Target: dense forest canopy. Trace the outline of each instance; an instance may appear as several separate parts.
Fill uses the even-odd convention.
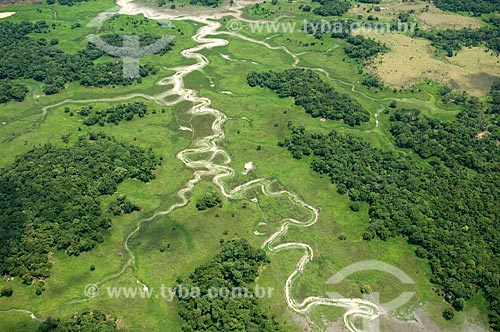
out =
[[[500,2],[497,0],[434,0],[434,3],[438,8],[454,12],[470,12],[476,15],[494,12],[495,11],[500,11]]]
[[[496,144],[500,139],[500,131],[498,126],[490,126],[486,115],[478,112],[470,111],[461,112],[455,122],[449,123],[430,119],[419,114],[418,110],[397,111],[391,119],[393,121],[390,131],[399,147],[411,148],[423,158],[438,157],[446,166],[451,167],[458,165],[464,166],[480,173],[500,172],[500,147]]]
[[[347,124],[351,126],[359,125],[363,122],[369,121],[369,114],[356,100],[352,99],[349,95],[340,93],[328,84],[322,81],[319,75],[310,70],[298,69],[290,69],[280,73],[271,71],[258,73],[260,72],[253,71],[248,74],[247,79],[248,84],[253,87],[258,86],[268,88],[275,92],[282,98],[289,97],[293,97],[295,101],[295,105],[303,107],[307,113],[314,117],[320,117],[335,120],[342,120]]]
[[[145,150],[139,147],[119,142],[103,135],[90,134],[90,138],[81,137],[74,146],[62,147],[49,144],[38,147],[18,157],[13,165],[0,172],[0,273],[22,277],[23,282],[30,283],[34,279],[47,278],[50,273],[50,265],[48,261],[48,253],[57,249],[63,250],[69,255],[77,255],[83,251],[89,251],[98,243],[104,240],[104,231],[111,226],[110,214],[101,210],[100,196],[113,194],[117,189],[117,185],[125,179],[134,178],[146,182],[154,178],[152,171],[157,165],[157,161],[151,150]]]
[[[278,332],[282,330],[273,317],[269,317],[258,305],[255,297],[244,297],[236,296],[220,297],[208,296],[210,288],[219,289],[230,289],[238,288],[252,290],[254,281],[258,276],[260,268],[269,262],[263,249],[254,249],[245,239],[237,239],[224,243],[219,253],[209,261],[196,268],[187,281],[178,280],[178,288],[192,289],[196,287],[200,290],[200,296],[184,296],[178,291],[177,296],[180,305],[179,314],[183,321],[182,331],[189,332],[200,331],[234,331],[249,332],[253,331],[266,332]]]
[[[340,16],[346,13],[352,5],[351,1],[347,0],[312,0],[313,2],[317,2],[321,5],[317,8],[313,10],[314,14],[321,16]]]
[[[497,80],[493,85],[490,91],[489,95],[491,99],[491,113],[498,114],[500,114],[500,80]]]
[[[0,33],[3,37],[0,41],[0,52],[2,56],[0,60],[0,103],[12,100],[23,100],[28,90],[24,87],[12,81],[19,79],[33,79],[44,84],[44,94],[55,94],[65,88],[65,83],[78,81],[82,86],[93,86],[98,87],[114,85],[129,85],[141,79],[129,78],[123,76],[123,68],[121,60],[99,63],[93,62],[106,54],[89,42],[86,48],[74,54],[69,54],[62,51],[57,47],[57,40],[48,40],[29,36],[40,34],[55,28],[55,24],[50,26],[44,21],[38,21],[34,23],[26,22],[16,24],[9,22],[0,22]],[[123,44],[122,36],[117,34],[101,36],[106,41],[115,46],[119,46]],[[151,65],[140,65],[140,76],[145,77],[155,73],[159,70]],[[142,45],[149,45],[161,37],[151,34],[140,35]],[[171,49],[171,43],[162,49],[158,54],[164,54]]]
[[[21,84],[12,82],[12,81],[5,79],[0,81],[0,104],[8,102],[12,100],[20,102],[23,101],[26,95],[29,91],[27,87]]]

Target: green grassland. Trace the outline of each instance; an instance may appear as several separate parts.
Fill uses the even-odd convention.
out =
[[[341,92],[349,93],[372,114],[370,122],[355,128],[333,121],[322,122],[307,115],[289,99],[281,99],[268,90],[248,87],[245,76],[252,70],[283,70],[291,67],[293,59],[281,50],[274,50],[233,37],[223,36],[231,42],[227,46],[204,51],[211,63],[205,68],[186,77],[186,86],[211,99],[213,107],[228,115],[224,128],[227,137],[220,143],[233,159],[231,165],[238,174],[228,182],[233,186],[260,177],[275,179],[281,187],[296,193],[308,203],[322,209],[318,223],[306,229],[292,228],[282,241],[298,241],[310,244],[316,255],[292,290],[296,298],[341,291],[347,297],[360,297],[359,286],[368,284],[381,295],[382,302],[392,299],[402,291],[415,291],[416,295],[397,315],[409,320],[408,312],[419,307],[424,307],[434,323],[444,330],[452,330],[469,318],[486,326],[485,301],[478,295],[453,321],[445,321],[440,315],[447,304],[431,290],[429,265],[414,255],[414,248],[401,239],[362,241],[362,235],[368,222],[367,205],[362,204],[359,212],[351,212],[349,199],[337,193],[335,187],[309,168],[308,160],[293,160],[287,151],[276,144],[287,135],[287,121],[324,134],[334,129],[357,135],[384,149],[395,149],[388,132],[388,115],[381,112],[395,99],[400,107],[418,107],[426,114],[439,119],[452,119],[459,108],[442,104],[435,96],[440,84],[429,82],[419,84],[414,92],[370,89],[359,85],[358,65],[344,56],[341,45],[330,39],[307,46],[302,45],[316,41],[313,37],[300,32],[290,35],[278,35],[266,41],[274,46],[284,45],[293,53],[301,53],[299,66],[324,69],[330,75],[321,77]],[[172,73],[171,67],[191,63],[181,57],[179,51],[195,44],[191,39],[196,27],[191,22],[175,22],[175,27],[163,27],[137,17],[119,17],[105,22],[99,32],[152,33],[175,36],[173,50],[163,56],[154,55],[141,59],[141,63],[152,63],[160,68],[159,73],[129,87],[85,88],[75,83],[68,84],[64,92],[51,96],[38,96],[42,87],[34,81],[24,81],[31,89],[25,102],[0,105],[1,140],[0,167],[10,166],[16,156],[37,145],[48,142],[64,145],[61,136],[70,135],[70,144],[89,131],[101,131],[124,141],[151,148],[164,162],[155,172],[156,179],[147,184],[132,179],[121,184],[117,193],[104,199],[103,205],[107,206],[117,195],[123,194],[143,209],[139,212],[114,218],[112,227],[106,234],[104,243],[78,257],[69,257],[61,252],[54,252],[52,274],[45,282],[45,293],[36,297],[34,287],[22,285],[17,279],[12,282],[15,290],[11,298],[0,298],[0,311],[18,308],[33,311],[38,317],[65,316],[88,309],[99,309],[119,319],[119,325],[126,331],[178,331],[182,321],[177,316],[176,303],[159,298],[145,299],[112,299],[103,294],[90,301],[72,304],[71,300],[84,298],[85,286],[112,276],[123,268],[129,258],[124,248],[125,237],[136,228],[138,221],[179,201],[175,194],[191,177],[191,172],[176,157],[177,152],[193,143],[191,133],[179,130],[179,126],[191,125],[198,137],[209,134],[213,117],[186,114],[191,104],[183,103],[168,108],[136,97],[124,102],[144,101],[150,109],[149,115],[116,126],[86,127],[79,118],[64,112],[64,106],[74,111],[87,104],[71,102],[52,108],[43,116],[42,108],[67,99],[76,100],[125,96],[137,93],[155,94],[167,89],[154,83]],[[280,218],[304,216],[304,211],[282,198],[271,198],[255,193],[259,203],[223,199],[223,206],[199,212],[194,205],[206,192],[218,189],[207,179],[196,186],[187,206],[143,224],[129,243],[136,257],[135,264],[123,274],[100,285],[102,290],[109,286],[136,287],[139,280],[155,290],[162,285],[173,286],[177,276],[186,277],[197,266],[211,258],[219,249],[221,241],[243,236],[257,247],[275,230]],[[80,4],[74,7],[52,6],[8,6],[1,10],[18,12],[9,21],[43,19],[58,26],[43,38],[60,38],[60,48],[73,53],[86,46],[85,36],[98,30],[85,25],[100,12],[113,8],[113,2],[107,0]],[[283,324],[286,331],[301,331],[284,301],[284,283],[303,253],[295,249],[270,255],[271,263],[262,272],[258,282],[261,286],[274,288],[274,296],[260,303]],[[354,275],[335,287],[325,282],[339,270],[353,263],[369,259],[377,259],[397,266],[415,280],[415,286],[399,285],[393,277],[383,273],[365,272]],[[0,331],[36,331],[36,325],[26,313],[0,313]],[[324,320],[336,321],[343,310],[317,307],[310,317],[320,326]],[[298,3],[279,1],[280,12],[299,14]],[[247,161],[253,161],[258,168],[247,175],[241,174]],[[241,31],[246,35],[261,41],[268,36]],[[94,107],[105,108],[118,102],[93,103]],[[81,22],[82,28],[70,29],[74,22]],[[255,17],[249,8],[246,17]],[[379,127],[374,123],[378,111]],[[222,55],[229,55],[233,61],[226,60]],[[255,236],[255,229],[265,235]],[[7,283],[0,279],[0,287]],[[345,241],[338,239],[343,233]]]

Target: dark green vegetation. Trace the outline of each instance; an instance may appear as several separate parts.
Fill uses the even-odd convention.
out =
[[[269,88],[275,92],[282,98],[293,97],[296,105],[304,107],[305,111],[313,117],[320,117],[333,120],[342,120],[347,124],[351,126],[361,125],[360,124],[369,120],[369,113],[356,101],[346,94],[339,93],[328,84],[322,81],[318,75],[312,71],[300,69],[290,69],[280,73],[272,72],[274,71],[260,73],[253,71],[248,74],[247,81],[249,85],[253,87],[257,86]]]
[[[447,86],[444,86],[438,90],[438,94],[440,95],[442,100],[444,104],[452,103],[458,105],[463,105],[468,107],[477,108],[480,102],[478,98],[468,95],[466,91],[459,92],[454,90]]]
[[[470,12],[476,15],[487,13],[490,13],[496,11],[500,11],[500,3],[496,0],[434,0],[434,3],[438,8],[454,12]]]
[[[360,35],[355,36],[349,35],[346,39],[347,44],[344,48],[345,53],[351,58],[355,59],[363,63],[369,62],[376,56],[381,53],[389,52],[389,48],[387,46],[380,43],[371,38],[367,38]]]
[[[201,5],[205,6],[216,7],[220,5],[221,1],[222,0],[190,0],[190,4],[197,5]]]
[[[349,29],[350,25],[356,21],[348,20],[342,21],[333,21],[329,22],[330,26],[334,27],[340,24],[346,28],[341,31],[330,33],[330,38],[341,39],[347,43],[344,47],[344,51],[346,55],[362,64],[369,64],[373,58],[379,54],[384,53],[390,50],[386,45],[378,42],[372,38],[368,38],[361,35],[352,35]],[[316,32],[309,24],[306,28],[306,33],[313,34],[316,39],[323,39],[324,33],[320,29],[316,29]]]
[[[313,10],[314,14],[322,16],[340,16],[346,13],[352,5],[350,1],[346,0],[313,0],[313,2],[318,2],[321,6]]]
[[[28,92],[28,88],[21,84],[15,83],[9,80],[0,80],[0,104],[8,102],[12,100],[20,102],[24,100],[25,97]]]
[[[0,297],[8,297],[12,296],[14,291],[12,286],[8,285],[7,285],[3,287],[2,288],[0,291]]]
[[[189,4],[194,5],[199,5],[211,7],[217,7],[221,4],[222,0],[189,0]],[[173,4],[174,0],[157,0],[157,3],[159,7],[166,6],[168,3],[172,3],[171,8],[173,9],[175,8],[175,4]]]
[[[460,113],[456,122],[452,123],[440,122],[421,116],[417,110],[404,110],[396,113],[392,119],[394,122],[391,127],[390,131],[399,147],[412,149],[421,157],[425,159],[437,156],[446,166],[453,168],[458,165],[463,166],[481,173],[500,172],[499,156],[500,148],[496,143],[500,138],[500,128],[496,126],[489,126],[486,117],[473,111]],[[484,136],[477,136],[483,131]]]
[[[188,281],[184,282],[179,278],[177,288],[177,296],[180,306],[179,315],[185,323],[182,327],[182,331],[190,332],[195,331],[260,331],[264,332],[281,331],[277,322],[261,310],[253,293],[253,284],[259,273],[259,269],[269,262],[263,249],[254,249],[246,240],[240,239],[225,242],[220,251],[214,258],[198,267],[189,277]],[[227,289],[231,290],[236,288],[249,290],[248,296],[211,296],[210,289]],[[183,295],[181,289],[191,290],[198,287],[201,296],[194,297]]]
[[[462,111],[454,122],[450,123],[427,119],[414,109],[399,109],[391,118],[390,131],[398,147],[411,149],[428,162],[423,164],[418,157],[378,149],[356,137],[331,131],[328,135],[309,133],[303,128],[291,127],[292,136],[279,144],[288,148],[294,158],[308,158],[314,171],[328,176],[338,187],[339,193],[347,193],[352,201],[365,201],[369,203],[370,226],[364,236],[365,241],[377,237],[384,239],[402,235],[412,244],[417,245],[416,255],[429,260],[433,274],[431,281],[439,287],[438,292],[458,310],[462,310],[464,300],[468,300],[481,290],[490,302],[490,323],[493,330],[500,331],[500,296],[497,277],[500,273],[500,235],[498,231],[500,224],[498,202],[500,198],[500,147],[497,143],[500,139],[500,128],[489,119],[489,115],[475,109]]]
[[[65,88],[65,83],[77,81],[83,86],[93,86],[98,87],[116,85],[129,85],[141,79],[127,78],[123,76],[122,60],[101,63],[93,63],[106,54],[89,42],[85,49],[73,54],[66,53],[57,48],[58,40],[54,39],[49,41],[44,38],[37,38],[52,29],[57,29],[55,24],[49,25],[44,21],[38,21],[34,23],[26,22],[16,24],[8,22],[0,22],[0,33],[2,37],[0,44],[0,52],[2,56],[0,60],[0,102],[6,102],[10,100],[22,101],[27,93],[27,89],[10,81],[18,79],[33,79],[44,84],[44,93],[48,95],[57,93]],[[123,43],[121,35],[114,34],[101,37],[106,41],[115,46],[121,46]],[[144,77],[157,72],[156,68],[150,65],[140,66],[140,76]],[[159,37],[149,34],[140,36],[143,45],[156,41]],[[166,53],[170,48],[170,44],[161,51]]]
[[[61,147],[48,144],[34,149],[18,157],[14,164],[0,173],[0,254],[0,270],[2,274],[18,276],[26,283],[49,276],[51,265],[48,258],[48,253],[56,249],[63,250],[69,255],[78,255],[83,251],[88,251],[104,240],[104,231],[112,225],[109,216],[101,210],[100,196],[113,194],[117,189],[117,185],[125,179],[134,178],[146,182],[154,178],[152,171],[157,163],[152,151],[146,151],[139,147],[121,143],[111,138],[98,134],[87,138],[81,137],[75,145],[70,147]],[[135,209],[126,209],[131,212]]]
[[[131,213],[135,211],[140,211],[140,207],[139,207],[126,198],[126,196],[122,195],[120,195],[115,201],[111,202],[108,208],[109,211],[113,213],[113,215],[118,216],[118,215],[127,214]]]
[[[222,202],[221,198],[217,193],[213,192],[207,192],[203,197],[197,201],[196,206],[196,208],[200,211],[201,211],[215,207],[220,207],[222,206]]]
[[[493,25],[476,29],[466,28],[459,30],[453,30],[449,29],[445,30],[433,31],[417,30],[415,36],[427,38],[431,41],[432,46],[436,48],[438,52],[443,50],[449,58],[454,55],[464,47],[472,47],[482,45],[497,53],[500,53],[500,20],[497,18],[493,18],[488,21]]]
[[[111,45],[119,47],[123,47],[123,35],[115,33],[111,34],[108,34],[100,36],[105,42]],[[161,39],[161,37],[157,35],[149,33],[146,33],[138,35],[139,39],[139,45],[142,47],[153,44],[155,42]],[[161,49],[154,53],[161,55],[164,55],[171,50],[171,46],[175,44],[171,41]],[[136,20],[132,21],[132,25],[139,24],[147,23],[150,21],[146,19],[138,22]],[[89,47],[95,49],[94,45],[90,42]]]
[[[491,89],[490,94],[489,93],[491,100],[491,112],[496,114],[500,114],[500,80],[495,82]]]
[[[453,308],[451,307],[449,307],[444,310],[442,315],[444,319],[449,320],[453,319],[455,314]]]
[[[93,105],[85,106],[74,112],[84,119],[83,124],[87,126],[92,126],[98,124],[103,127],[106,124],[112,124],[117,125],[123,121],[131,121],[136,115],[139,117],[143,117],[149,112],[145,104],[141,102],[133,102],[135,103],[121,104],[101,110],[95,110]],[[69,108],[64,111],[73,115]]]
[[[373,87],[382,89],[384,85],[380,78],[374,74],[369,73],[365,73],[362,78],[361,83],[361,84],[366,86],[369,87]]]
[[[38,331],[41,332],[94,332],[111,332],[118,331],[116,320],[97,310],[89,312],[84,312],[65,319],[57,319],[50,317],[40,324]]]
[[[72,6],[80,2],[86,2],[91,0],[47,0],[47,4],[52,5],[50,4],[55,4],[56,2],[61,5],[70,6]]]

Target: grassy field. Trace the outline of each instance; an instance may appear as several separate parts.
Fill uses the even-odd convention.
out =
[[[485,24],[479,18],[450,13],[441,10],[434,6],[434,4],[423,0],[408,1],[404,2],[392,0],[382,0],[379,5],[361,4],[353,8],[350,12],[357,15],[360,15],[366,19],[370,15],[384,21],[397,20],[398,13],[413,12],[412,17],[419,23],[420,27],[427,30],[438,29],[458,29],[470,27],[473,28],[479,28]],[[374,10],[375,5],[379,7],[380,11]]]
[[[458,331],[466,321],[486,325],[485,300],[479,295],[453,321],[445,321],[440,315],[446,304],[432,290],[429,265],[414,255],[414,248],[401,239],[365,242],[361,238],[368,222],[367,205],[362,203],[360,212],[350,211],[348,197],[337,194],[335,186],[310,169],[308,160],[293,160],[286,150],[276,144],[288,135],[287,121],[324,134],[333,129],[363,137],[379,148],[395,149],[388,133],[388,115],[380,112],[396,99],[399,106],[420,108],[426,114],[439,119],[452,119],[459,109],[440,103],[435,96],[439,84],[429,81],[417,84],[412,91],[388,89],[374,90],[361,86],[358,65],[344,57],[341,45],[330,39],[314,43],[314,37],[298,32],[292,35],[278,34],[266,41],[274,46],[283,45],[296,54],[301,52],[299,66],[322,68],[330,75],[321,74],[322,78],[341,92],[349,93],[372,114],[370,122],[354,129],[336,121],[322,121],[310,117],[290,99],[281,99],[268,90],[248,87],[245,77],[250,70],[283,70],[291,67],[294,59],[281,50],[275,50],[227,36],[230,45],[202,52],[211,62],[209,66],[186,77],[186,86],[211,99],[213,107],[228,115],[224,129],[227,136],[221,144],[231,157],[237,176],[229,183],[236,185],[252,179],[263,177],[276,180],[280,186],[296,193],[308,203],[321,208],[320,221],[308,229],[292,228],[282,241],[298,241],[310,244],[315,252],[315,258],[294,286],[293,295],[299,299],[312,295],[325,295],[329,292],[340,292],[347,297],[360,297],[360,286],[369,284],[374,291],[380,293],[382,302],[392,299],[402,291],[415,291],[415,298],[393,315],[409,321],[415,309],[423,309],[428,320],[441,331]],[[148,101],[148,116],[114,126],[99,127],[99,130],[124,141],[153,149],[163,160],[154,180],[147,184],[130,179],[121,184],[117,193],[103,200],[104,208],[120,193],[141,207],[143,211],[115,218],[104,243],[78,257],[67,257],[63,252],[54,252],[52,275],[45,282],[46,292],[36,297],[34,287],[23,286],[17,278],[13,283],[15,291],[10,299],[0,298],[0,311],[15,308],[27,309],[44,318],[50,315],[66,316],[79,311],[96,308],[116,317],[124,331],[179,331],[181,322],[177,315],[176,303],[161,298],[111,299],[104,291],[107,286],[138,286],[138,280],[155,290],[164,285],[172,287],[177,277],[187,277],[195,267],[206,261],[218,251],[221,241],[243,236],[258,247],[276,229],[278,220],[287,217],[304,218],[304,211],[283,198],[271,198],[255,193],[258,203],[223,199],[223,206],[201,212],[195,208],[196,201],[209,191],[218,191],[208,178],[202,181],[190,196],[190,204],[167,215],[143,224],[129,244],[137,258],[135,264],[119,277],[99,285],[104,293],[89,302],[71,304],[70,300],[83,298],[84,287],[119,272],[129,258],[123,246],[125,238],[137,225],[138,221],[179,201],[175,194],[191,177],[191,172],[176,157],[177,152],[189,146],[194,139],[210,133],[213,118],[209,116],[192,116],[185,112],[191,106],[188,102],[166,108]],[[159,73],[132,87],[89,89],[71,83],[63,93],[48,97],[39,95],[41,87],[36,82],[24,82],[32,89],[26,102],[0,105],[1,140],[0,167],[9,166],[16,156],[39,144],[47,142],[63,145],[61,136],[70,134],[70,144],[93,128],[84,126],[77,117],[64,112],[64,106],[75,110],[87,104],[71,102],[49,109],[45,117],[41,117],[43,107],[70,98],[74,100],[121,96],[139,92],[154,94],[166,90],[155,83],[173,71],[169,68],[187,63],[178,53],[193,44],[190,38],[196,28],[190,23],[176,22],[176,27],[162,27],[138,17],[121,17],[105,22],[99,33],[103,34],[118,30],[127,33],[152,32],[176,36],[174,49],[165,56],[154,55],[144,59],[144,63],[153,63],[161,68]],[[45,38],[60,38],[63,49],[74,52],[86,45],[85,34],[98,32],[85,26],[96,14],[113,6],[112,1],[98,1],[70,8],[57,6],[8,6],[4,11],[18,11],[7,20],[42,19],[62,25]],[[302,331],[303,319],[291,313],[284,300],[284,283],[303,253],[295,249],[270,255],[271,263],[263,270],[258,282],[261,286],[274,288],[274,296],[260,303],[284,325],[286,331]],[[390,275],[371,271],[354,275],[336,286],[326,284],[327,280],[343,267],[367,259],[377,259],[397,266],[415,280],[416,285],[401,285]],[[24,313],[0,313],[0,331],[35,331],[37,325]],[[343,310],[319,307],[310,314],[314,322],[321,326],[337,321]],[[299,12],[299,2],[288,3],[281,1],[270,16]],[[249,160],[256,164],[256,169],[246,175],[240,174]],[[270,36],[252,33],[244,30],[244,34],[261,41]],[[94,107],[105,108],[117,103],[111,102],[93,103]],[[179,126],[191,126],[197,134],[179,130]],[[70,23],[82,22],[82,29],[69,29]],[[248,8],[247,17],[262,16]],[[378,113],[379,126],[374,122]],[[138,97],[129,101],[143,101]],[[263,235],[254,235],[256,229]]]
[[[500,61],[498,57],[492,54],[483,47],[465,48],[452,58],[436,57],[429,41],[421,39],[416,39],[400,34],[385,34],[362,32],[363,35],[368,36],[389,46],[391,50],[375,59],[371,69],[375,73],[383,80],[386,85],[396,87],[408,87],[416,83],[429,79],[446,84],[459,91],[465,91],[474,96],[483,97],[487,94],[492,84],[500,74]]]

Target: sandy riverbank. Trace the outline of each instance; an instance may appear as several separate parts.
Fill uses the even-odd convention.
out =
[[[0,15],[0,19],[2,19],[13,15],[17,12],[1,12]]]

